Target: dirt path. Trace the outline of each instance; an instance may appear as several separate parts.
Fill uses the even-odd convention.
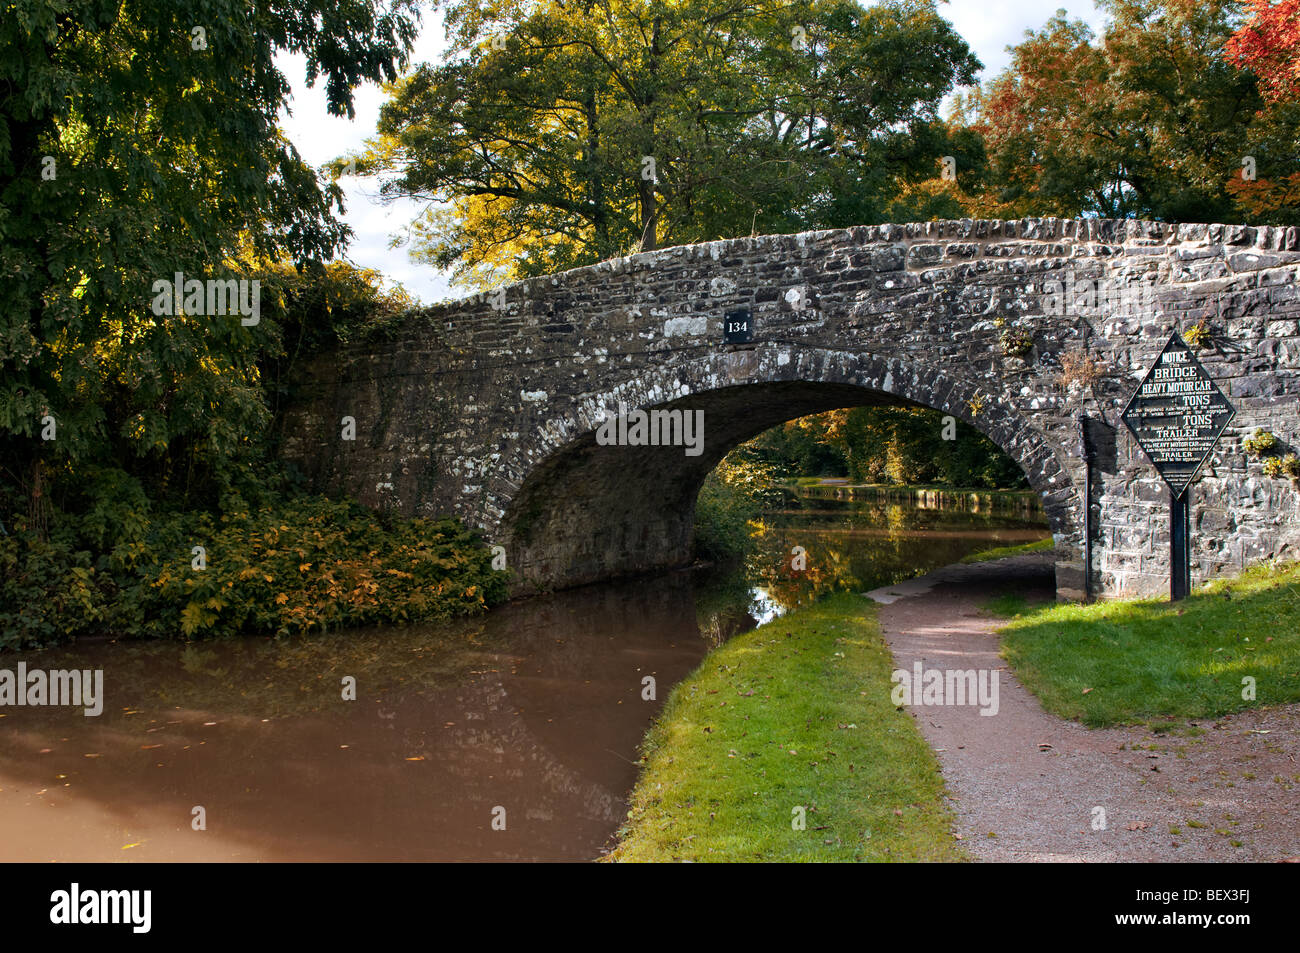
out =
[[[880,621],[900,669],[971,669],[998,670],[999,702],[997,715],[981,716],[977,705],[910,706],[910,712],[938,755],[957,817],[957,833],[978,859],[993,861],[1273,861],[1300,855],[1300,706],[1288,706],[1197,723],[1206,732],[1198,737],[1159,735],[1140,729],[1090,730],[1048,714],[1014,677],[998,654],[997,621],[980,612],[980,605],[1001,592],[1017,592],[1031,599],[1052,599],[1051,566],[1041,555],[1033,555],[992,563],[949,567],[919,579],[869,593],[880,605]],[[1105,830],[1094,829],[1095,808],[1105,811]]]

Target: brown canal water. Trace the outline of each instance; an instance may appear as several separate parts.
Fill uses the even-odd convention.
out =
[[[103,713],[89,718],[77,707],[0,707],[0,861],[266,861],[591,860],[612,843],[637,776],[638,746],[672,687],[694,669],[711,647],[832,588],[863,591],[916,575],[976,551],[1044,538],[1041,515],[924,508],[911,504],[794,499],[764,520],[757,556],[732,571],[683,571],[577,589],[507,605],[481,617],[434,626],[356,630],[310,638],[185,643],[86,641],[54,651],[0,654],[0,668],[103,670]],[[343,700],[343,679],[355,678],[356,701]],[[806,553],[807,570],[793,569],[795,545]],[[654,678],[655,700],[645,699],[647,677]]]

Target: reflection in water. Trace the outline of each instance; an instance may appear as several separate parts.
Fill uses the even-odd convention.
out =
[[[674,573],[574,590],[507,606],[477,619],[436,626],[359,630],[313,638],[195,643],[94,643],[0,659],[0,667],[104,669],[105,714],[93,719],[67,709],[0,709],[0,860],[290,860],[591,859],[618,829],[636,773],[637,746],[671,687],[693,669],[709,648],[831,588],[863,590],[896,581],[976,550],[1041,538],[1045,529],[1020,517],[919,510],[908,505],[817,501],[771,514],[759,536],[760,552],[744,566],[728,573]],[[790,569],[790,548],[807,549],[808,569]],[[342,700],[344,676],[356,678],[357,701]],[[191,829],[195,807],[203,807],[207,830]],[[495,808],[505,808],[505,830],[492,829]]]
[[[742,568],[708,585],[712,592],[696,594],[701,629],[722,631],[726,636],[772,619],[784,612],[837,589],[864,592],[910,578],[982,550],[1037,541],[1049,535],[1041,510],[1027,508],[1031,498],[1018,494],[949,497],[945,506],[931,496],[923,506],[896,502],[884,490],[868,501],[826,499],[827,487],[815,487],[792,499],[786,508],[767,514],[756,535],[759,549]],[[796,546],[802,549],[802,560],[796,560]]]

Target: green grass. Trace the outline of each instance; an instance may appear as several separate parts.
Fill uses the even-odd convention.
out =
[[[1300,562],[1274,568],[1260,566],[1232,579],[1216,581],[1174,606],[1164,600],[1133,600],[1033,608],[1002,599],[985,606],[996,614],[1015,616],[1002,630],[1004,655],[1022,681],[1052,713],[1093,726],[1153,722],[1214,717],[1249,708],[1300,701]],[[1243,699],[1243,677],[1255,678],[1256,699]]]
[[[978,563],[1038,552],[1050,552],[1055,548],[1054,539],[1048,537],[1031,543],[1014,546],[996,548],[975,553],[962,558],[959,563]]]
[[[1013,618],[1024,614],[1030,610],[1030,604],[1023,596],[1015,593],[1004,593],[985,602],[982,606],[983,610],[989,614],[1001,618]]]
[[[644,770],[632,796],[629,817],[610,859],[620,861],[934,861],[966,859],[951,833],[952,817],[943,803],[944,786],[935,757],[907,714],[890,703],[892,657],[877,627],[872,604],[854,594],[836,594],[734,639],[713,652],[673,693],[643,746]],[[797,806],[806,809],[806,830],[791,829]]]

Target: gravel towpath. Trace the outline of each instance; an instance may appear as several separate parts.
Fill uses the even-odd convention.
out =
[[[1034,554],[996,562],[952,567],[868,594],[880,604],[879,619],[899,667],[910,672],[918,660],[924,669],[997,670],[999,691],[997,715],[980,715],[978,705],[910,706],[909,710],[939,758],[957,820],[955,833],[979,861],[1275,861],[1300,856],[1300,706],[1286,706],[1196,723],[1205,733],[1196,737],[1159,735],[1140,728],[1090,730],[1047,713],[999,658],[998,621],[980,610],[985,601],[1005,591],[1047,601],[1053,597],[1051,566],[1042,555]]]

